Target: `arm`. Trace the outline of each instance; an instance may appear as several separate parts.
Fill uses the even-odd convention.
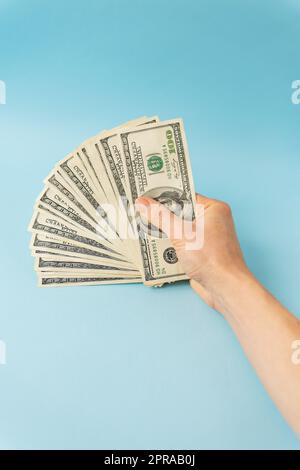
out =
[[[245,352],[265,387],[285,418],[300,437],[300,360],[293,360],[293,346],[300,348],[300,321],[285,308],[258,282],[248,269],[242,255],[229,206],[225,203],[197,195],[196,219],[192,224],[192,230],[195,234],[204,227],[204,244],[190,250],[185,234],[184,223],[156,201],[148,198],[139,198],[138,209],[142,216],[161,228],[171,240],[181,263],[190,280],[191,287],[208,305],[222,313],[235,332]]]

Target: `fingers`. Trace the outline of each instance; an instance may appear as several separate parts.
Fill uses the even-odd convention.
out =
[[[181,238],[182,230],[182,221],[162,204],[155,200],[147,197],[139,197],[136,201],[135,205],[136,209],[140,214],[143,220],[145,219],[158,228],[164,232],[171,240],[180,236]]]
[[[147,221],[157,227],[165,233],[170,240],[181,240],[185,238],[190,240],[195,237],[190,223],[185,221],[181,218],[178,217],[162,204],[155,200],[141,195],[136,201],[135,206],[137,211],[139,212],[142,219]],[[195,210],[197,222],[197,228],[199,225],[203,233],[204,215],[204,210],[217,201],[213,200],[202,195],[196,194],[196,206]]]

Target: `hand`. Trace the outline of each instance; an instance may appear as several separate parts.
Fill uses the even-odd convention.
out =
[[[226,288],[233,278],[245,274],[250,274],[246,266],[238,241],[230,208],[226,203],[199,195],[196,195],[196,219],[192,222],[184,222],[157,201],[144,197],[137,198],[136,206],[142,217],[165,232],[176,250],[180,262],[185,272],[190,279],[191,286],[203,299],[209,305],[224,314],[226,309]],[[187,235],[186,229],[189,224],[195,239],[204,228],[204,237],[201,245],[197,244],[191,249],[193,245]]]
[[[299,405],[300,387],[300,376],[298,368],[291,359],[292,344],[300,337],[300,321],[287,310],[257,281],[247,268],[238,241],[230,208],[225,203],[197,195],[196,217],[194,222],[184,222],[155,200],[143,197],[137,199],[137,206],[142,218],[148,219],[154,225],[160,228],[170,239],[176,251],[183,268],[190,279],[191,286],[204,300],[208,305],[223,313],[225,317],[235,332],[246,354],[255,368],[265,387],[289,423],[300,437],[300,409]],[[192,232],[196,241],[197,234],[202,232],[204,227],[204,244],[195,243],[191,245],[191,240],[185,234]],[[190,224],[190,232],[185,229]]]

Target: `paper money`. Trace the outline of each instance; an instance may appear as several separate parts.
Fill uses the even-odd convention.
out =
[[[133,265],[120,256],[104,249],[98,251],[80,246],[78,244],[63,240],[52,236],[35,233],[31,240],[30,246],[32,253],[51,253],[62,256],[71,256],[88,260],[103,259],[109,261],[109,260],[114,261],[115,265],[133,267]]]
[[[97,261],[88,260],[84,261],[75,257],[66,257],[62,256],[59,257],[49,254],[48,255],[36,257],[35,266],[36,271],[40,271],[44,272],[49,271],[53,272],[56,271],[62,271],[89,272],[100,271],[104,273],[112,275],[115,274],[119,275],[121,273],[128,276],[138,276],[138,271],[127,266],[118,265],[112,260],[102,260],[101,264]]]
[[[36,201],[29,229],[31,233],[30,250],[35,259],[35,267],[40,287],[137,283],[143,282],[147,285],[159,285],[187,278],[169,240],[153,233],[135,212],[134,205],[137,197],[144,195],[155,198],[173,210],[180,207],[182,218],[192,220],[194,216],[195,202],[194,188],[183,122],[179,119],[159,123],[159,118],[144,116],[98,134],[87,140],[58,162],[44,181],[45,186]]]
[[[188,220],[193,220],[195,216],[195,193],[185,133],[182,120],[176,119],[142,127],[137,127],[120,133],[124,161],[126,186],[129,202],[133,207],[138,196],[147,196],[155,199],[173,210],[177,208],[184,218]],[[134,218],[133,220],[138,234],[143,267],[142,277],[145,283],[149,285],[157,285],[163,282],[172,282],[187,278],[180,264],[175,250],[168,239],[159,238],[142,226],[140,219]]]
[[[113,278],[109,277],[102,277],[93,276],[95,277],[88,276],[86,277],[82,276],[74,277],[70,276],[66,277],[58,277],[55,275],[47,275],[43,276],[38,276],[38,287],[57,287],[64,286],[89,285],[87,286],[94,285],[121,284],[136,283],[141,283],[141,278],[139,277],[127,279],[122,277],[117,277]]]

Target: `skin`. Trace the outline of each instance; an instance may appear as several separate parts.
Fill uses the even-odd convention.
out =
[[[197,195],[196,220],[190,223],[194,236],[204,228],[204,245],[188,249],[188,243],[181,220],[166,208],[153,199],[142,197],[136,201],[136,207],[142,217],[163,230],[171,241],[177,253],[180,262],[190,280],[191,287],[209,306],[222,314],[234,331],[245,353],[255,369],[264,386],[287,421],[300,438],[300,361],[292,360],[292,357],[300,358],[300,321],[291,313],[260,284],[247,267],[238,240],[230,207],[224,202]]]

